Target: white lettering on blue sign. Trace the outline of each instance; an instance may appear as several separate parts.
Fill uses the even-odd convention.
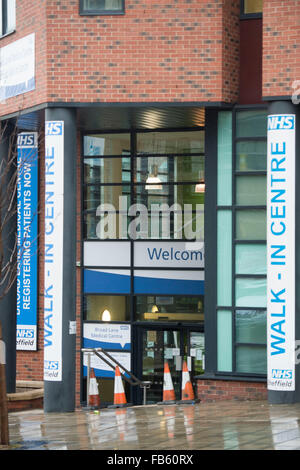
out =
[[[17,350],[36,350],[37,346],[37,339],[36,335],[37,327],[37,248],[38,226],[37,222],[38,212],[38,160],[37,133],[29,132],[18,134],[17,143],[18,152],[17,157],[18,170],[17,193],[17,233],[18,255],[17,278],[17,331],[16,346]],[[28,337],[29,331],[31,342],[24,341],[24,338]]]
[[[295,354],[294,348],[295,342],[295,123],[295,115],[273,115],[268,117],[268,155],[267,178],[267,340],[268,362],[268,389],[273,390],[294,390],[295,385],[294,380]]]

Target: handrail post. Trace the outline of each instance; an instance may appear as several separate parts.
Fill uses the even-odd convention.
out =
[[[89,404],[89,393],[90,377],[90,359],[91,353],[89,352],[87,352],[87,389],[86,394],[87,392],[87,399],[86,397],[87,403],[87,407]]]

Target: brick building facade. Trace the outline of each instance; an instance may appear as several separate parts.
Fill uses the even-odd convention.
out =
[[[228,304],[217,298],[220,281],[218,267],[223,259],[219,246],[218,217],[225,210],[233,219],[240,206],[247,206],[249,213],[244,212],[245,219],[254,213],[265,223],[265,200],[254,201],[247,184],[259,185],[262,177],[266,177],[266,164],[242,166],[236,159],[257,152],[263,160],[267,155],[257,150],[240,150],[241,141],[266,142],[267,131],[260,128],[262,115],[298,112],[298,107],[290,101],[297,90],[295,82],[300,79],[299,31],[300,7],[298,0],[268,0],[253,2],[234,0],[160,0],[125,0],[125,11],[101,11],[105,2],[98,2],[100,11],[82,12],[82,7],[98,3],[75,0],[46,1],[16,0],[15,10],[16,14],[15,27],[0,38],[0,50],[33,33],[35,37],[35,84],[32,90],[6,98],[1,104],[1,121],[16,121],[20,131],[37,131],[39,135],[39,231],[37,349],[33,351],[17,350],[17,378],[24,380],[43,380],[44,360],[44,321],[45,165],[44,122],[62,120],[60,112],[69,113],[64,128],[76,121],[71,131],[76,151],[72,156],[66,147],[71,142],[65,139],[65,158],[72,163],[76,179],[65,182],[65,192],[77,200],[75,206],[66,203],[67,211],[76,210],[71,216],[65,212],[65,222],[74,233],[72,260],[64,253],[66,270],[62,288],[63,293],[73,298],[66,322],[76,321],[76,340],[63,352],[68,358],[61,385],[54,381],[45,393],[48,410],[53,408],[58,394],[71,393],[70,404],[77,407],[85,402],[85,378],[81,350],[84,344],[84,323],[92,322],[88,309],[89,295],[111,297],[123,294],[122,290],[91,292],[85,284],[85,273],[84,244],[93,239],[86,234],[87,200],[84,192],[88,184],[82,162],[89,154],[84,151],[84,137],[123,133],[130,135],[130,148],[125,148],[139,160],[138,132],[156,132],[152,142],[159,142],[159,132],[205,131],[205,166],[207,189],[205,197],[205,276],[204,319],[186,322],[180,318],[176,324],[159,320],[147,325],[137,319],[140,295],[151,295],[150,290],[135,291],[136,259],[126,266],[131,278],[131,287],[125,296],[130,305],[125,323],[131,327],[131,370],[144,380],[148,377],[144,362],[140,363],[146,338],[149,349],[162,330],[176,332],[183,346],[186,332],[189,338],[187,347],[196,351],[204,337],[206,349],[198,356],[186,353],[199,366],[191,373],[201,399],[266,397],[266,300],[238,302],[238,282],[245,280],[266,282],[266,269],[252,271],[224,268],[224,276],[230,279],[231,298]],[[231,203],[221,201],[219,186],[222,172],[230,171],[230,177],[237,182],[224,190],[232,193]],[[252,311],[254,335],[243,340],[245,314]],[[240,239],[241,245],[254,244],[258,238],[260,248],[266,244],[266,237],[253,234]],[[229,244],[232,255],[228,264],[237,263],[236,236],[232,233]],[[224,149],[230,148],[231,165],[218,166]],[[124,265],[95,264],[93,270],[125,269]],[[135,187],[138,177],[131,166],[131,197],[139,194]],[[156,352],[150,351],[154,364],[154,374],[162,368],[155,363]],[[129,390],[134,402],[139,403],[141,398],[137,392]],[[240,191],[249,201],[240,203],[235,190]],[[110,180],[104,183],[125,185],[126,181]],[[190,294],[183,288],[181,295],[185,303]],[[168,162],[175,151],[172,147],[166,158]],[[196,272],[186,265],[181,272]],[[227,344],[221,332],[230,333]],[[198,346],[192,347],[192,338],[197,338]],[[100,389],[105,378],[99,373]],[[175,294],[171,291],[161,293],[165,297]],[[198,179],[198,173],[186,181]],[[62,309],[61,316],[65,316],[66,304]],[[153,291],[157,302],[159,292]],[[246,182],[245,175],[254,179]],[[130,241],[132,252],[136,246]],[[246,356],[252,358],[248,364]],[[196,299],[196,291],[191,294]]]

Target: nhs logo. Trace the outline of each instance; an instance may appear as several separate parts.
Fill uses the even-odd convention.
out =
[[[281,379],[292,379],[292,370],[278,369],[272,369],[272,378]]]
[[[58,370],[59,366],[59,361],[55,361],[48,360],[44,361],[44,369],[49,370]]]
[[[46,121],[45,126],[45,131],[46,135],[52,135],[56,136],[64,134],[63,133],[63,121]]]
[[[18,135],[18,139],[17,141],[18,147],[32,147],[36,145],[35,142],[35,134],[34,134],[23,133]]]
[[[34,329],[26,329],[18,328],[17,331],[17,338],[34,338]]]
[[[268,130],[293,130],[295,127],[295,115],[272,115],[268,117]]]

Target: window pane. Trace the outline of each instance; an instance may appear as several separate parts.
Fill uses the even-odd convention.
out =
[[[266,344],[266,311],[248,310],[237,310],[236,313],[236,343],[259,343]]]
[[[193,321],[202,322],[204,321],[204,296],[194,297],[161,296],[160,296],[136,296],[136,317],[138,321],[185,321],[189,322]]]
[[[108,204],[112,206],[111,209],[118,211],[120,206],[119,205],[119,198],[123,196],[125,203],[126,201],[128,206],[130,198],[130,186],[102,186],[92,185],[84,187],[84,210],[96,210],[100,204]]]
[[[86,295],[84,301],[84,320],[89,321],[128,321],[130,318],[130,307],[129,296],[90,295]]]
[[[240,111],[236,113],[236,137],[265,137],[267,134],[267,111],[263,110],[257,110],[255,111]]]
[[[266,274],[266,245],[258,244],[241,244],[236,246],[236,274]]]
[[[225,372],[232,372],[232,315],[231,311],[223,310],[218,311],[217,324],[217,365],[218,371]]]
[[[152,204],[168,204],[170,207],[174,204],[179,204],[183,211],[184,207],[184,204],[191,204],[194,211],[197,204],[204,204],[204,200],[205,196],[204,192],[197,192],[196,184],[190,185],[166,185],[158,183],[156,184],[139,185],[135,187],[136,195],[136,202],[143,204],[150,210]]]
[[[146,182],[151,181],[151,178],[156,177],[162,182],[198,182],[202,179],[204,179],[204,156],[200,156],[162,157],[156,156],[142,157],[138,157],[136,161],[137,167],[137,182]]]
[[[88,11],[107,10],[122,10],[122,0],[83,0],[83,9]]]
[[[16,9],[15,0],[6,0],[6,9],[7,13],[6,22],[6,31],[3,33],[7,33],[15,30],[16,24]]]
[[[218,183],[217,187],[218,199],[218,205],[232,205],[232,113],[227,111],[223,111],[218,113]]]
[[[204,153],[204,130],[199,131],[183,132],[161,132],[137,133],[137,152],[142,153],[148,153],[152,154],[165,153],[173,154],[180,153]]]
[[[244,12],[245,14],[256,13],[262,13],[263,9],[263,0],[244,0]]]
[[[84,183],[123,183],[127,182],[130,183],[130,157],[123,158],[84,158]]]
[[[254,208],[249,210],[236,210],[236,239],[241,240],[266,240],[266,211],[262,209],[255,210]]]
[[[219,306],[231,306],[232,302],[232,225],[232,213],[228,210],[219,211],[219,209],[217,223],[218,223],[217,242],[217,302]]]
[[[235,296],[236,298],[236,306],[241,307],[266,307],[266,279],[264,278],[259,279],[247,278],[240,278],[236,280],[235,288],[236,288]]]
[[[87,156],[120,155],[128,155],[130,152],[130,134],[100,134],[98,135],[94,135],[84,136],[84,155]]]
[[[267,370],[267,356],[266,347],[262,346],[238,346],[236,350],[236,368],[237,372],[250,373],[265,374]]]
[[[90,213],[86,213],[84,216],[84,239],[114,239],[128,239],[128,226],[130,221],[126,214],[118,213],[113,214],[108,214],[103,217],[96,216],[96,211]]]
[[[236,148],[236,167],[237,171],[266,171],[267,159],[267,141],[243,141],[237,143]]]
[[[266,205],[266,176],[236,176],[236,203],[239,205]]]

